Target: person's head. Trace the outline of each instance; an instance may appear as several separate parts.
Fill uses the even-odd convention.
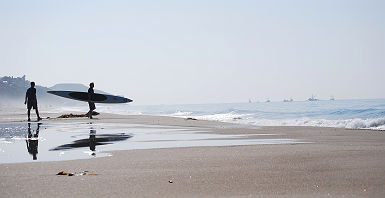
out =
[[[92,82],[88,85],[92,88],[94,88],[94,83]]]
[[[32,88],[33,87],[35,86],[35,82],[31,82],[30,84]]]

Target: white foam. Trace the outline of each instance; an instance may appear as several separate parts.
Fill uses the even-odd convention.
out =
[[[234,112],[230,112],[230,113],[217,114],[207,115],[195,116],[193,117],[197,119],[208,120],[213,120],[227,122],[232,122],[246,118],[250,114],[238,114]]]
[[[177,111],[174,113],[169,115],[172,116],[177,116],[175,117],[183,116],[187,116],[192,114],[192,112]]]
[[[250,119],[242,121],[248,124],[256,125],[261,126],[305,126],[326,127],[346,128],[353,129],[366,129],[381,130],[385,130],[385,118],[365,119],[357,119],[335,120],[320,119],[302,118],[296,119],[283,119],[279,120],[263,119]]]
[[[363,119],[354,119],[338,120],[318,119],[303,117],[304,118],[288,119],[258,119],[250,117],[250,114],[238,114],[234,112],[229,112],[231,113],[215,114],[210,115],[190,116],[191,117],[203,120],[212,120],[226,122],[246,124],[250,125],[259,126],[303,126],[326,127],[346,128],[353,129],[364,129],[381,130],[385,130],[385,117],[381,118]],[[184,116],[177,116],[180,117],[186,117]]]

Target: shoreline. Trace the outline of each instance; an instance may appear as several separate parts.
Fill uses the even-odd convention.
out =
[[[91,196],[102,197],[257,197],[382,197],[385,193],[385,135],[382,131],[315,127],[271,127],[249,128],[242,125],[212,121],[192,120],[171,117],[139,115],[126,116],[103,113],[91,121],[97,123],[119,123],[144,124],[164,126],[197,127],[210,129],[211,132],[221,134],[275,134],[275,137],[280,137],[303,140],[312,143],[302,144],[229,146],[171,148],[139,150],[111,151],[112,156],[99,158],[64,161],[0,164],[0,184],[4,197],[65,197],[69,195],[77,197],[87,197]],[[45,120],[41,122],[60,122],[64,123],[89,122],[89,119],[70,118]],[[90,171],[97,175],[72,176],[74,177],[55,175],[61,171],[75,172]],[[7,123],[11,120],[20,123],[25,114],[15,116],[11,119],[4,119],[0,114],[0,123]],[[39,185],[24,185],[32,182]]]
[[[187,118],[165,115],[149,115],[145,114],[137,115],[128,115],[108,113],[100,113],[100,115],[95,116],[94,119],[88,119],[87,117],[61,118],[57,118],[60,116],[66,114],[83,114],[80,112],[64,112],[60,113],[44,113],[43,120],[39,122],[46,122],[50,123],[55,122],[64,122],[79,121],[84,122],[88,121],[97,122],[101,122],[104,120],[109,121],[107,122],[117,123],[119,119],[128,119],[136,124],[145,124],[156,125],[157,121],[159,124],[161,119],[163,124],[169,124],[169,126],[173,126],[170,121],[182,120],[186,120],[185,124],[179,124],[174,126],[187,126],[185,125],[188,121],[192,121],[189,124],[195,125],[194,121],[204,125],[211,126],[225,126],[237,128],[249,128],[253,129],[264,128],[285,127],[290,128],[294,127],[305,128],[316,128],[349,130],[368,131],[372,131],[385,132],[385,130],[364,128],[344,128],[340,127],[320,126],[297,126],[293,125],[275,126],[263,126],[251,125],[243,123],[236,123],[213,120],[206,120],[191,118]],[[17,112],[16,114],[8,114],[0,113],[0,124],[15,123],[27,123],[26,113]],[[31,111],[31,123],[38,123],[35,117],[36,115]],[[153,122],[149,122],[150,119]]]

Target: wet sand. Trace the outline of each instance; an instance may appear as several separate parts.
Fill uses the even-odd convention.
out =
[[[110,152],[114,155],[110,157],[82,160],[10,164],[0,164],[0,181],[1,197],[123,197],[385,197],[385,133],[381,131],[337,129],[333,128],[299,127],[271,127],[255,128],[225,123],[154,116],[127,116],[103,114],[92,122],[115,123],[146,124],[191,127],[203,127],[220,134],[276,134],[274,138],[286,138],[302,140],[310,143],[302,144],[267,145],[180,148],[120,151]],[[0,114],[0,123],[19,122],[25,122],[25,115],[19,114],[11,116]],[[55,174],[61,171],[77,172],[84,171],[90,171],[98,175],[71,176],[59,176]],[[43,120],[43,122],[71,122],[88,121],[82,117],[71,119],[57,119]],[[51,114],[51,118],[59,116]]]

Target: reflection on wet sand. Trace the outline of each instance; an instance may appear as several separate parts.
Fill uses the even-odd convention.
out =
[[[37,123],[37,128],[34,135],[33,133],[32,135],[31,125],[32,124],[28,123],[28,138],[26,140],[27,147],[28,153],[29,153],[33,156],[33,160],[37,160],[38,146],[38,139],[40,127],[41,123]]]
[[[99,145],[104,145],[111,144],[114,142],[127,140],[127,139],[132,137],[131,135],[127,135],[123,133],[121,134],[106,134],[96,135],[96,130],[92,129],[91,129],[89,134],[89,138],[76,140],[69,144],[67,144],[61,145],[49,150],[52,151],[67,150],[77,148],[85,147],[89,147],[91,151],[93,151],[92,155],[95,155],[94,151],[96,150],[96,146]]]
[[[46,123],[34,125],[34,122],[28,125],[23,123],[9,124],[0,124],[0,163],[31,162],[31,154],[33,161],[48,161],[58,161],[78,159],[86,159],[92,157],[106,157],[111,155],[108,151],[143,149],[172,148],[186,147],[221,146],[259,145],[276,144],[293,144],[306,143],[299,140],[293,139],[278,138],[272,134],[219,134],[211,133],[204,128],[189,128],[166,126],[167,127],[149,125],[102,123]],[[27,144],[27,149],[28,153],[25,153],[25,144]],[[28,136],[26,139],[26,132],[28,129]],[[266,138],[261,138],[261,136],[266,136]]]

